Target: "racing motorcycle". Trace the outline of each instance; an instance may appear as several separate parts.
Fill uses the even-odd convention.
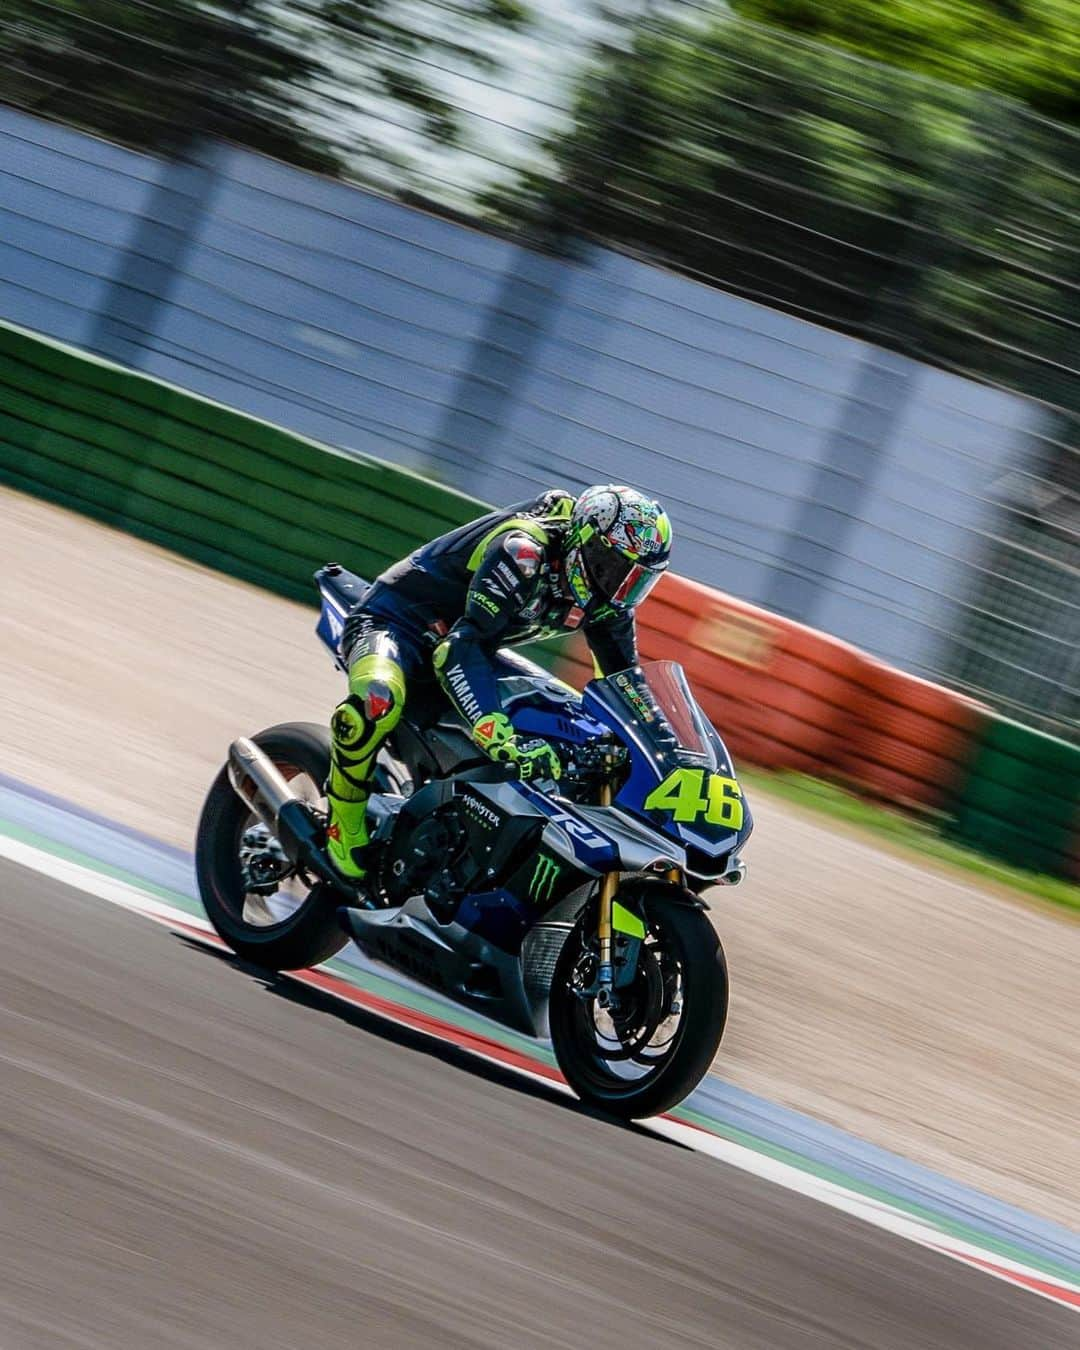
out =
[[[739,855],[752,829],[751,813],[724,744],[698,706],[679,664],[661,660],[592,680],[581,694],[555,678],[524,672],[500,679],[502,706],[522,736],[542,736],[556,747],[564,770],[559,782],[531,783],[483,756],[445,699],[414,699],[379,753],[369,806],[369,871],[361,890],[338,876],[325,851],[325,781],[329,766],[329,731],[322,725],[289,722],[236,741],[203,806],[196,842],[197,877],[206,912],[223,941],[240,957],[271,969],[300,969],[329,959],[352,939],[365,955],[511,1028],[550,1041],[566,1081],[583,1100],[626,1119],[660,1114],[682,1100],[707,1072],[721,1040],[727,1012],[728,982],[724,953],[701,896],[709,886],[740,883],[746,872]],[[344,672],[340,643],[346,614],[362,599],[368,584],[335,563],[314,574],[323,602],[316,631]]]

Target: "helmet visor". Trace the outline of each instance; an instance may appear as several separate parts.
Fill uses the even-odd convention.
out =
[[[616,548],[607,546],[596,539],[588,541],[583,550],[583,560],[597,597],[620,610],[630,609],[641,603],[651,591],[666,569],[666,562],[656,567],[649,567],[627,558]]]

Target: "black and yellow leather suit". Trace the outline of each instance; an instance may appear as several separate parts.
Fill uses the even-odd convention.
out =
[[[636,664],[634,615],[601,606],[587,620],[564,584],[563,551],[575,497],[555,489],[531,501],[491,513],[435,539],[383,573],[347,621],[342,646],[349,669],[349,694],[332,716],[332,764],[328,787],[330,814],[328,848],[342,873],[358,879],[365,874],[362,851],[367,842],[365,811],[377,749],[397,723],[414,690],[449,699],[467,723],[477,744],[494,758],[516,762],[522,777],[556,776],[559,762],[546,742],[521,742],[500,706],[498,678],[524,661],[499,649],[583,628],[599,670],[605,674]]]

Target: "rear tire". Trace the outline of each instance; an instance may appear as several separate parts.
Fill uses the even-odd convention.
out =
[[[348,940],[337,924],[336,909],[343,897],[321,882],[313,885],[299,907],[280,922],[259,926],[243,920],[245,897],[239,857],[240,837],[253,818],[229,783],[227,768],[222,769],[211,787],[203,807],[197,831],[195,857],[199,890],[209,919],[225,943],[241,958],[271,970],[303,969],[335,956]],[[320,790],[330,767],[330,737],[327,727],[310,723],[286,723],[264,730],[251,738],[277,765],[288,778],[305,773]]]
[[[656,1116],[678,1104],[697,1086],[711,1066],[723,1035],[728,1005],[728,977],[723,947],[706,913],[674,887],[659,883],[647,883],[625,889],[620,895],[643,914],[651,939],[665,946],[680,969],[681,1017],[662,1062],[643,1070],[640,1078],[624,1078],[603,1055],[596,1034],[595,1001],[574,992],[575,974],[590,963],[587,937],[591,935],[595,909],[589,905],[565,942],[553,975],[549,1006],[550,1031],[557,1062],[572,1089],[583,1100],[625,1120]],[[639,1062],[629,1058],[621,1064],[638,1066]]]

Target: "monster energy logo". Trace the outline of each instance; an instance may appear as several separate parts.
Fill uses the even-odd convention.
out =
[[[551,858],[540,854],[537,858],[530,884],[530,897],[537,902],[551,899],[556,881],[561,871],[561,865]]]

